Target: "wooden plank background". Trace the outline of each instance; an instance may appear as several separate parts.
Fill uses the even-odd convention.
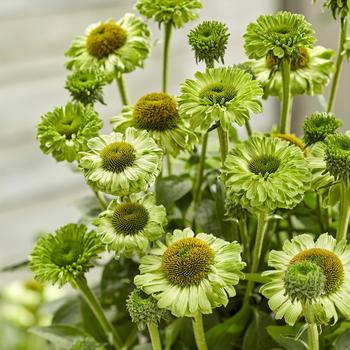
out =
[[[0,5],[0,155],[0,221],[1,225],[0,242],[0,266],[16,262],[27,256],[31,248],[35,235],[43,231],[51,231],[63,224],[77,220],[80,214],[76,206],[77,200],[91,193],[79,174],[73,173],[65,163],[56,163],[52,158],[41,153],[35,135],[35,128],[41,115],[57,106],[64,105],[68,99],[68,95],[63,88],[66,75],[64,67],[64,54],[74,36],[83,33],[87,25],[102,19],[121,17],[126,11],[133,11],[133,1],[123,0],[57,0],[53,1],[37,0],[1,0]],[[273,12],[281,2],[277,0],[255,0],[243,1],[221,0],[204,0],[200,19],[212,19],[225,21],[231,30],[231,34],[226,59],[227,64],[237,63],[245,59],[242,36],[248,23],[256,19],[259,14]],[[196,23],[191,23],[174,33],[171,51],[170,93],[177,94],[179,84],[192,75],[197,69],[185,35]],[[162,49],[160,44],[154,50],[144,70],[138,70],[126,77],[126,81],[131,101],[135,102],[143,93],[160,90]],[[106,98],[107,106],[97,106],[105,122],[104,131],[109,132],[108,118],[119,112],[121,106],[116,86],[112,85],[106,89]],[[253,124],[262,130],[269,130],[276,115],[275,103],[267,103],[264,116],[253,117]],[[154,39],[162,39],[157,26],[152,24]],[[14,278],[15,274],[2,274],[0,280],[8,280]]]

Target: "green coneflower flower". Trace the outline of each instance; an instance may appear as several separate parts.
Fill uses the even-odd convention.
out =
[[[55,231],[55,235],[49,234],[45,235],[38,240],[34,247],[30,257],[30,267],[36,279],[40,282],[48,282],[53,284],[57,284],[61,287],[67,283],[75,284],[73,283],[93,266],[92,260],[96,259],[101,252],[105,250],[99,238],[94,231],[87,232],[87,229],[85,225],[68,224]]]
[[[341,120],[336,118],[333,113],[317,112],[312,114],[305,119],[303,123],[304,136],[304,140],[308,146],[320,141],[324,141],[328,135],[335,134],[342,125],[343,124]]]
[[[195,75],[195,80],[188,79],[181,86],[181,94],[178,99],[180,115],[188,116],[193,129],[199,129],[205,132],[213,122],[219,121],[224,130],[228,130],[233,122],[239,125],[244,125],[246,121],[250,119],[250,113],[260,113],[262,109],[261,98],[263,92],[258,82],[252,79],[250,75],[239,68],[229,67],[207,69],[205,72],[197,72]]]
[[[87,149],[86,143],[89,139],[98,135],[99,131],[102,127],[102,122],[98,115],[91,106],[85,106],[79,103],[69,103],[64,107],[58,107],[43,116],[37,128],[37,137],[40,143],[40,147],[43,153],[47,154],[51,153],[54,158],[58,161],[65,161],[72,162],[80,158],[79,153]]]
[[[136,8],[140,13],[142,15],[150,19],[153,18],[159,25],[171,23],[173,25],[177,28],[181,27],[186,23],[197,18],[198,16],[197,10],[202,8],[202,4],[197,0],[139,0],[136,4]]]
[[[182,150],[188,150],[192,148],[197,139],[196,135],[186,126],[184,121],[179,114],[177,107],[176,100],[171,96],[165,93],[149,93],[140,98],[134,106],[125,106],[122,110],[121,115],[111,118],[111,122],[114,130],[118,132],[124,132],[127,128],[132,127],[143,130],[147,130],[148,134],[156,141],[159,146],[163,149],[164,153],[169,153],[175,156]]]
[[[163,319],[167,319],[170,315],[168,310],[164,309],[160,309],[157,304],[157,300],[153,297],[147,294],[139,289],[134,289],[130,294],[126,302],[127,308],[131,318],[134,323],[136,323],[139,329],[144,329],[146,325],[151,324],[157,325]]]
[[[272,133],[272,137],[275,137],[286,141],[290,143],[288,144],[294,145],[300,148],[303,152],[305,157],[308,155],[308,151],[306,146],[304,142],[294,134],[288,134],[276,133]]]
[[[276,314],[276,319],[284,319],[289,325],[293,325],[302,314],[302,304],[306,302],[315,303],[321,306],[328,320],[333,319],[336,324],[338,317],[338,311],[346,317],[350,319],[350,284],[349,280],[350,274],[350,251],[345,240],[337,243],[333,237],[327,234],[321,234],[315,243],[311,235],[302,234],[284,243],[282,251],[270,251],[268,265],[276,270],[265,271],[262,276],[267,276],[272,280],[261,287],[260,291],[269,301],[269,306]]]
[[[195,235],[191,229],[187,228],[183,230],[175,230],[173,234],[168,234],[165,244],[160,241],[156,242],[156,248],[152,249],[149,254],[141,258],[140,270],[141,274],[135,277],[135,284],[146,293],[151,295],[158,300],[158,307],[170,310],[172,314],[178,317],[186,316],[191,317],[198,313],[206,314],[211,313],[213,308],[228,304],[228,298],[236,294],[234,287],[243,276],[242,270],[245,265],[240,256],[241,248],[237,242],[230,243],[208,234],[202,233]]]
[[[151,137],[144,131],[137,130],[134,128],[128,128],[124,134],[118,133],[112,133],[108,135],[103,135],[89,140],[87,145],[90,151],[82,153],[82,157],[80,161],[80,165],[87,181],[92,187],[103,192],[118,196],[122,196],[146,190],[149,185],[154,182],[160,171],[162,158],[162,151]]]
[[[103,104],[105,104],[103,100],[103,88],[107,83],[107,78],[106,74],[101,71],[97,70],[78,70],[72,74],[67,77],[66,82],[65,88],[69,91],[73,99],[82,103],[85,105],[89,104],[93,104],[97,101]]]
[[[328,135],[325,140],[326,147],[325,150],[325,155],[326,167],[330,174],[333,175],[336,180],[341,180],[348,184],[350,179],[350,137],[346,135],[335,134],[333,135]]]
[[[151,45],[150,31],[148,27],[143,21],[132,14],[128,13],[122,19],[117,22],[111,19],[104,22],[100,22],[90,25],[86,30],[86,34],[75,38],[72,43],[71,48],[65,53],[70,59],[67,64],[67,68],[76,70],[99,69],[109,75],[114,76],[116,71],[118,73],[127,73],[132,71],[137,67],[143,67],[143,62],[148,56],[150,51]]]
[[[278,208],[283,208],[290,209],[296,206],[303,198],[305,191],[309,188],[310,180],[310,173],[302,151],[297,146],[291,145],[286,141],[277,138],[265,137],[252,137],[252,138],[236,146],[228,155],[223,168],[221,177],[225,184],[227,195],[233,203],[240,204],[243,208],[256,211],[271,212]]]
[[[151,192],[145,195],[135,194],[125,197],[114,199],[109,205],[106,211],[102,212],[94,222],[97,227],[97,232],[101,237],[102,242],[106,244],[109,249],[115,251],[116,255],[125,254],[129,254],[134,250],[144,252],[150,242],[160,238],[164,233],[164,228],[167,224],[166,209],[161,205],[156,205],[154,196]]]
[[[323,93],[325,87],[329,83],[331,75],[335,69],[332,59],[335,51],[319,46],[310,49],[306,48],[300,48],[299,53],[296,57],[291,59],[290,84],[290,91],[292,96],[305,94],[314,95]],[[281,96],[282,92],[282,74],[278,67],[279,62],[271,53],[259,60],[252,60],[252,69],[256,78],[263,86],[265,96]]]
[[[313,35],[314,31],[303,15],[295,14],[286,11],[282,11],[272,15],[263,15],[258,18],[256,22],[250,23],[247,27],[246,33],[244,35],[245,42],[244,46],[248,57],[254,59],[269,58],[278,63],[280,59],[285,58],[291,60],[297,60],[300,55],[301,49],[308,48],[312,48],[315,39]]]
[[[227,26],[223,23],[215,21],[204,21],[196,27],[189,32],[188,37],[189,43],[195,53],[195,58],[197,63],[203,61],[205,62],[207,66],[213,66],[215,61],[224,63],[224,57],[227,45],[229,35]]]

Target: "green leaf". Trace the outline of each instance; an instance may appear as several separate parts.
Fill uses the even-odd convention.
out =
[[[245,278],[246,280],[255,282],[260,283],[267,283],[271,281],[271,279],[267,276],[262,276],[261,273],[245,273]]]
[[[266,331],[266,327],[275,323],[273,319],[267,314],[254,308],[254,320],[250,324],[244,336],[243,341],[243,345],[242,350],[252,350],[250,349],[259,350],[271,349],[279,345],[271,337]]]
[[[65,303],[58,308],[54,314],[52,322],[52,324],[76,324],[81,323],[81,315],[80,302],[78,297],[74,297],[76,298],[67,298]]]
[[[83,337],[88,337],[88,334],[81,329],[77,327],[69,325],[57,324],[58,325],[53,325],[45,327],[38,327],[30,328],[28,331],[39,336],[44,339],[45,339],[53,344],[58,348],[67,349],[72,345],[74,341]]]
[[[307,349],[306,344],[306,337],[307,335],[305,331],[298,340],[297,336],[300,330],[303,325],[299,325],[291,326],[285,325],[287,326],[276,326],[272,325],[267,327],[266,329],[268,333],[275,341],[286,349],[291,350],[303,350]]]
[[[181,331],[184,327],[186,323],[184,318],[180,318],[176,319],[168,325],[165,329],[165,350],[171,350],[173,345],[175,342]]]
[[[220,232],[220,228],[217,217],[216,210],[216,202],[211,199],[203,199],[198,205],[195,214],[195,220],[197,224],[204,232],[211,233],[218,235]]]
[[[192,190],[192,182],[188,175],[178,176],[173,175],[168,177],[163,178],[159,181],[157,183],[156,193],[157,203],[164,205],[166,209],[172,208],[173,204]]]

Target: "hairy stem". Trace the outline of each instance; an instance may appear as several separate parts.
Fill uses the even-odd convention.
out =
[[[290,89],[290,62],[286,59],[282,59],[281,65],[282,87],[283,87],[282,94],[281,117],[280,124],[281,122],[281,133],[290,133],[291,126],[290,109],[291,98]]]
[[[247,132],[248,137],[250,137],[252,134],[252,128],[248,119],[245,123],[245,127]]]
[[[339,241],[347,238],[347,234],[349,221],[350,209],[350,185],[343,182],[341,184],[340,202],[340,206],[338,222],[336,237],[337,241]]]
[[[165,26],[164,40],[163,61],[163,65],[162,86],[162,90],[163,92],[167,92],[168,71],[168,67],[170,48],[170,42],[172,31],[173,26],[171,22],[167,22]]]
[[[319,336],[317,324],[314,317],[313,312],[309,303],[310,302],[307,302],[303,304],[303,310],[306,322],[307,322],[308,330],[308,350],[319,350]]]
[[[197,347],[198,350],[207,350],[207,346],[206,342],[204,329],[203,324],[202,314],[199,312],[197,312],[192,323],[193,325],[194,334]]]
[[[103,210],[103,211],[107,209],[108,205],[108,203],[106,199],[103,194],[103,193],[99,192],[101,191],[95,191],[97,190],[92,189],[96,197],[99,202],[100,205],[100,209]]]
[[[106,317],[98,300],[89,287],[85,278],[86,277],[79,277],[75,282],[77,287],[94,314],[96,318],[105,332],[106,332],[107,338],[111,346],[113,346],[117,350],[122,349],[122,341],[114,327]]]
[[[342,65],[344,56],[344,44],[346,40],[348,27],[348,16],[340,19],[340,23],[339,40],[337,56],[336,63],[336,68],[335,73],[332,84],[327,107],[327,112],[332,112],[332,111],[334,107],[337,90],[339,82],[340,74],[342,69]]]
[[[219,141],[220,145],[220,149],[222,165],[224,165],[225,159],[228,152],[228,137],[227,132],[223,129],[221,125],[219,125],[217,129],[218,133]]]
[[[160,337],[158,329],[158,326],[154,323],[148,323],[147,325],[151,340],[153,350],[162,350]]]
[[[267,218],[268,214],[264,212],[258,213],[257,231],[254,248],[253,252],[252,263],[250,273],[254,273],[258,272],[259,264],[261,259],[261,255],[263,243],[267,227],[268,222]],[[254,281],[248,281],[246,291],[244,297],[244,304],[249,304],[249,300],[255,284]]]
[[[123,75],[120,74],[119,76],[118,74],[116,79],[120,95],[122,102],[123,105],[127,105],[128,103],[127,93],[126,90]]]

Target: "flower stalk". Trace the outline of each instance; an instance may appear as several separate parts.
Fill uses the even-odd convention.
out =
[[[163,65],[162,86],[162,90],[163,92],[167,92],[168,72],[169,55],[170,51],[170,43],[173,27],[173,25],[171,21],[165,24],[164,40],[163,59]]]
[[[197,312],[192,322],[195,339],[197,347],[198,350],[208,350],[205,337],[202,314],[199,312]]]
[[[124,79],[122,74],[118,74],[120,75],[117,75],[116,80],[120,95],[123,106],[126,105],[128,105],[128,99],[125,84]]]
[[[106,317],[98,300],[89,287],[85,278],[86,277],[80,277],[75,280],[76,286],[93,312],[98,321],[105,332],[106,332],[109,343],[117,350],[122,349],[122,343],[121,339],[119,335],[114,327]]]
[[[290,111],[291,113],[290,107],[291,103],[290,84],[290,63],[288,59],[284,58],[281,62],[282,89],[282,94],[281,117],[281,133],[290,133],[291,126]]]
[[[331,112],[333,110],[340,76],[342,68],[342,65],[345,53],[344,50],[344,44],[346,40],[347,36],[348,26],[348,18],[349,16],[345,17],[341,17],[340,20],[340,24],[339,41],[337,57],[336,64],[336,68],[329,97],[327,108],[327,112]]]
[[[341,184],[340,195],[340,206],[338,222],[337,231],[336,237],[337,241],[344,240],[347,238],[347,234],[349,221],[350,211],[350,185],[346,184],[343,180]]]
[[[222,164],[223,166],[228,152],[228,137],[227,132],[223,129],[221,125],[219,125],[217,129],[218,133],[220,147],[220,151]]]
[[[199,202],[200,198],[201,190],[201,186],[203,181],[203,177],[205,165],[206,153],[209,133],[207,132],[203,135],[202,140],[202,147],[198,166],[195,180],[194,191],[193,201],[195,206]]]
[[[303,304],[303,310],[306,322],[307,322],[308,338],[308,350],[319,350],[319,336],[317,322],[316,324],[315,319],[310,303],[308,301]]]
[[[158,326],[154,323],[148,323],[147,326],[150,336],[153,350],[162,350],[160,337],[158,329]]]

